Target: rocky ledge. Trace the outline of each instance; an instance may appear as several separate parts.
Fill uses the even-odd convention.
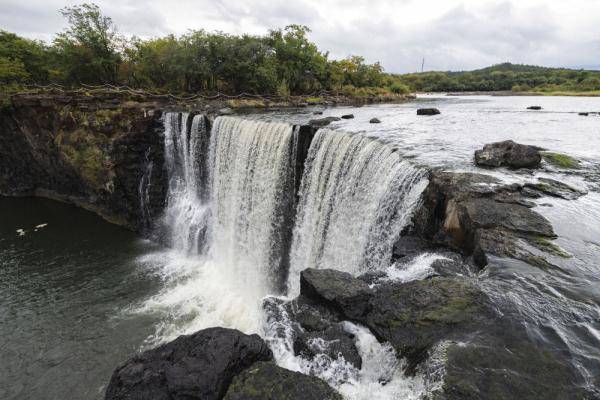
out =
[[[494,177],[475,173],[444,172],[432,171],[429,177],[429,183],[422,196],[422,204],[415,213],[413,225],[397,242],[395,248],[396,257],[401,257],[411,252],[410,248],[448,248],[470,258],[475,265],[481,268],[487,265],[489,256],[508,257],[521,260],[535,266],[546,267],[553,267],[552,257],[571,257],[566,252],[552,242],[556,235],[549,221],[533,209],[535,205],[532,200],[548,194],[564,197],[583,194],[542,180],[537,184],[504,184]]]

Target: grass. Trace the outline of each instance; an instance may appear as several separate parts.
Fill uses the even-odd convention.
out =
[[[561,153],[549,152],[542,152],[542,155],[545,161],[555,166],[567,169],[574,169],[579,168],[579,161],[574,158],[567,155]]]

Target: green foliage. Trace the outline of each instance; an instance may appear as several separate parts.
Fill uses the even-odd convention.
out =
[[[55,37],[51,51],[58,67],[62,74],[62,79],[67,83],[115,83],[121,60],[121,56],[118,50],[120,39],[115,26],[111,18],[102,15],[98,5],[85,3],[79,6],[67,7],[61,10],[62,15],[68,19],[69,28]]]
[[[70,24],[66,30],[56,35],[51,46],[21,38],[11,33],[0,32],[0,85],[20,83],[57,83],[69,85],[110,83],[167,92],[195,93],[200,92],[237,94],[241,93],[289,95],[305,95],[325,90],[342,91],[351,95],[366,96],[395,93],[400,94],[409,92],[404,84],[386,75],[380,63],[368,64],[362,57],[353,56],[337,61],[328,59],[328,54],[320,51],[308,37],[310,31],[307,26],[293,25],[270,31],[266,36],[250,35],[232,35],[218,32],[210,33],[203,30],[191,31],[181,36],[170,35],[148,40],[133,38],[126,40],[120,36],[111,18],[103,15],[96,4],[85,3],[77,6],[64,8],[60,11]]]
[[[433,72],[406,74],[398,77],[414,91],[429,92],[493,91],[535,92],[548,93],[560,91],[565,92],[587,92],[600,90],[600,71],[570,70],[504,63],[474,71],[466,72]]]

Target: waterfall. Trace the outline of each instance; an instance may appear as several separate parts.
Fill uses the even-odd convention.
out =
[[[209,212],[209,207],[203,199],[205,195],[206,168],[204,164],[207,139],[208,134],[204,115],[192,115],[188,113],[165,113],[164,118],[164,128],[165,162],[169,180],[167,196],[167,204],[163,219],[163,223],[169,245],[174,248],[197,255],[201,250],[204,240]]]
[[[293,128],[290,124],[259,122],[230,117],[220,117],[215,121],[210,148],[211,160],[211,198],[213,218],[211,237],[211,256],[220,258],[232,271],[240,283],[257,291],[261,296],[283,290],[281,281],[285,274],[286,230],[291,223],[294,194],[294,166],[295,138]]]
[[[386,267],[390,260],[394,242],[403,228],[409,223],[412,210],[426,184],[422,171],[401,160],[398,154],[390,146],[360,134],[353,135],[340,131],[321,129],[317,133],[310,147],[300,188],[300,199],[298,205],[291,252],[291,261],[288,286],[292,295],[297,294],[300,271],[306,268],[329,268],[346,271],[355,274]]]

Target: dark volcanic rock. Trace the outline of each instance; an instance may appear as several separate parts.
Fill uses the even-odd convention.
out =
[[[441,112],[436,108],[422,108],[417,110],[417,115],[424,115],[428,116],[440,114]]]
[[[344,331],[343,327],[338,323],[333,325],[325,330],[320,332],[309,332],[298,335],[294,343],[294,351],[296,355],[301,355],[307,359],[312,359],[319,354],[324,354],[335,360],[341,357],[346,361],[360,369],[362,365],[362,361],[354,342],[354,335]]]
[[[372,294],[372,291],[366,283],[354,277],[348,273],[336,270],[326,269],[307,269],[301,272],[300,283],[302,295],[340,312],[344,315],[351,319],[357,318],[362,315],[367,311],[369,305],[368,300]]]
[[[529,262],[535,265],[548,266],[543,260],[530,252],[522,243],[526,242],[535,247],[539,247],[540,238],[552,238],[556,237],[550,222],[526,205],[522,205],[523,200],[519,186],[506,186],[490,176],[468,173],[434,172],[430,175],[429,183],[422,196],[422,205],[415,214],[413,228],[416,234],[438,246],[446,246],[467,256],[472,256],[476,264],[481,267],[487,265],[487,254],[504,257],[508,256]]]
[[[342,115],[341,118],[344,119],[354,119],[354,115],[352,114],[344,114],[346,115]]]
[[[592,395],[574,385],[578,378],[566,363],[559,360],[552,354],[537,347],[527,339],[523,333],[515,334],[514,327],[496,323],[497,327],[486,332],[473,335],[466,340],[460,341],[449,340],[440,342],[429,354],[429,359],[417,369],[429,380],[439,380],[439,371],[443,371],[443,380],[438,389],[429,394],[427,398],[431,400],[448,400],[481,399],[491,400],[518,399],[534,400],[541,399],[595,399]]]
[[[321,128],[326,126],[335,121],[340,121],[341,119],[337,117],[323,117],[325,118],[314,119],[309,121],[309,125],[314,128]]]
[[[538,147],[520,144],[508,139],[507,141],[493,143],[485,145],[482,150],[475,151],[475,162],[477,165],[494,167],[505,166],[512,168],[539,168],[542,160],[542,156]]]
[[[258,361],[270,361],[273,355],[264,341],[257,335],[245,335],[238,331],[224,328],[210,328],[188,336],[181,336],[174,341],[137,355],[115,370],[113,374],[106,392],[106,400],[147,400],[151,399],[180,400],[190,400],[195,399],[204,400],[219,399],[223,397],[233,377]]]
[[[224,398],[226,400],[342,400],[341,396],[325,382],[318,378],[287,370],[278,366],[271,362],[258,362],[235,378],[231,384]]]
[[[529,110],[540,110],[543,108],[540,106],[530,106],[526,108]]]
[[[478,324],[490,315],[487,306],[488,300],[481,290],[464,278],[448,278],[434,277],[429,279],[404,283],[392,283],[384,284],[377,288],[371,300],[371,308],[362,321],[379,338],[390,342],[401,357],[407,357],[409,364],[408,369],[411,370],[426,357],[427,351],[442,338],[460,337],[477,328]]]
[[[381,123],[380,119],[376,118],[372,118],[369,122],[372,124]]]

